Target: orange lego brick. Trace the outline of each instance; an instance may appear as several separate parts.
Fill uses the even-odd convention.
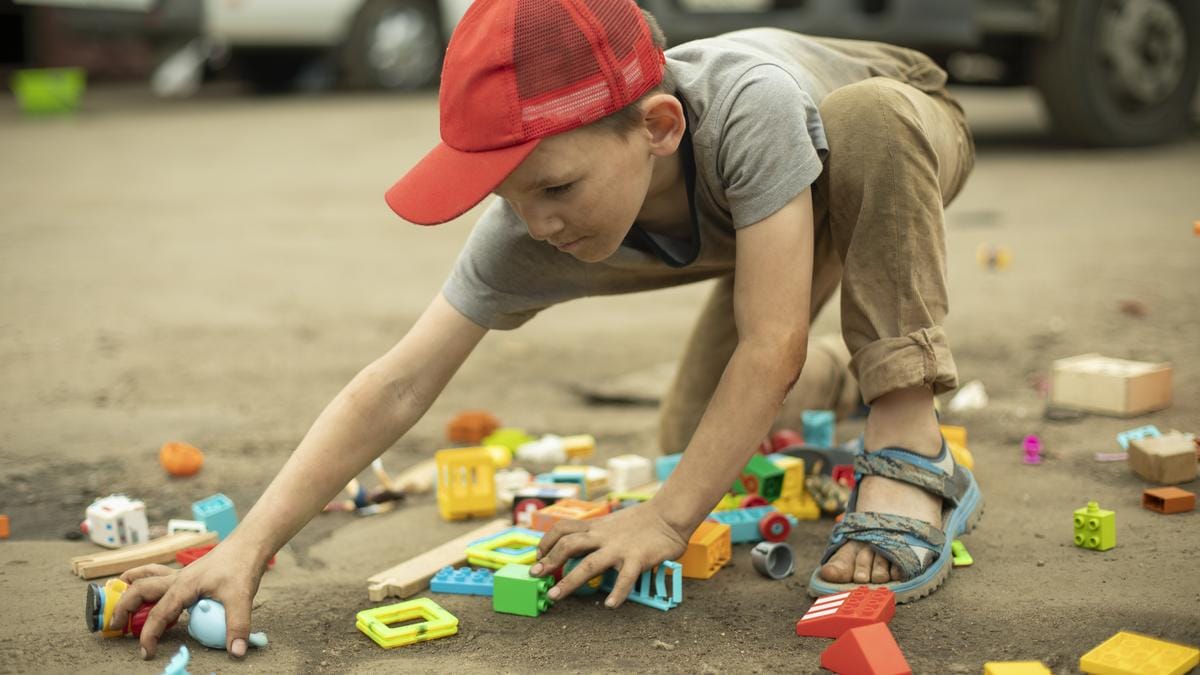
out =
[[[895,598],[893,592],[885,588],[871,588],[860,586],[851,591],[823,596],[815,601],[796,625],[797,636],[837,638],[849,630],[870,624],[890,621],[895,612]]]
[[[1091,675],[1183,675],[1200,663],[1200,649],[1164,641],[1130,632],[1121,631],[1081,657],[1080,670]]]
[[[866,674],[875,675],[911,675],[912,671],[886,623],[873,623],[848,630],[836,640],[820,655],[820,666],[839,674],[852,675]]]
[[[690,537],[686,551],[678,561],[682,566],[682,574],[683,578],[702,579],[712,578],[731,558],[731,528],[726,524],[705,520],[697,528]]]
[[[573,499],[563,499],[533,513],[531,529],[547,533],[561,519],[585,520],[598,518],[610,513],[610,506],[607,502],[599,504]]]
[[[10,535],[10,526],[9,517],[6,515],[0,514],[0,539],[8,539]]]
[[[1170,514],[1190,511],[1194,509],[1196,504],[1196,494],[1176,487],[1163,487],[1144,490],[1142,498],[1142,506],[1147,509],[1161,513]]]

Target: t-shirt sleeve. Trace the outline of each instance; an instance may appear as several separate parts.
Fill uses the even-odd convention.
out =
[[[502,199],[496,199],[480,217],[442,288],[442,292],[447,301],[471,321],[488,329],[507,330],[519,327],[549,306],[586,295],[586,272],[574,258],[528,236],[524,223]]]
[[[751,225],[777,212],[816,180],[822,169],[822,157],[827,147],[817,108],[808,94],[784,68],[770,64],[762,64],[752,68],[739,78],[726,99],[716,161],[735,229]]]

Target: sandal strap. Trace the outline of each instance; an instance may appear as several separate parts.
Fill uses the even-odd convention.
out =
[[[911,579],[921,574],[927,564],[913,547],[931,550],[935,558],[942,552],[946,539],[944,532],[925,521],[899,515],[869,512],[852,512],[845,515],[841,523],[835,526],[828,546],[822,558],[822,565],[848,540],[869,544],[881,555],[900,568],[905,579]]]
[[[856,456],[854,464],[855,472],[860,476],[855,480],[861,480],[861,476],[883,476],[919,487],[956,505],[969,487],[969,482],[964,472],[958,470],[952,459],[947,461],[948,450],[944,442],[942,452],[938,459],[927,458],[902,448],[890,447]],[[942,468],[945,463],[954,469],[952,473]]]

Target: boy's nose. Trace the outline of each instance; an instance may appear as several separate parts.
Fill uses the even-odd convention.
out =
[[[553,217],[548,217],[536,218],[527,219],[527,226],[530,236],[537,241],[546,241],[564,229],[562,221]]]

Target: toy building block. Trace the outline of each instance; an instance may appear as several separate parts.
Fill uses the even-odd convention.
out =
[[[594,499],[608,492],[609,487],[607,470],[598,467],[582,465],[562,465],[554,468],[550,474],[540,474],[537,478],[538,482],[567,483],[579,484],[580,488],[581,498],[587,500]]]
[[[657,481],[666,481],[669,476],[675,469],[682,457],[682,453],[674,453],[676,454],[666,455],[655,458],[655,469]]]
[[[1181,513],[1193,510],[1196,504],[1196,495],[1189,491],[1174,487],[1162,487],[1160,488],[1147,489],[1143,492],[1142,501],[1142,506],[1147,509],[1165,514]]]
[[[973,559],[967,550],[964,544],[959,540],[952,540],[952,567],[964,567],[973,565]]]
[[[0,539],[8,539],[10,536],[10,525],[9,516],[4,514],[0,514]]]
[[[520,461],[537,464],[561,464],[568,461],[577,461],[593,455],[595,450],[595,440],[593,436],[587,435],[579,435],[562,437],[551,434],[545,434],[541,438],[524,443],[517,447],[515,455]]]
[[[217,542],[217,534],[213,532],[199,533],[186,532],[166,536],[146,542],[100,553],[77,556],[70,559],[72,572],[84,579],[89,579],[120,574],[132,568],[151,563],[168,563],[173,561],[176,552],[193,547]]]
[[[236,527],[238,520],[237,512],[232,501],[225,494],[218,493],[192,504],[193,519],[202,522],[208,531],[216,532],[219,540],[224,540]]]
[[[144,543],[150,539],[144,503],[122,494],[115,494],[96,500],[86,508],[86,520],[80,527],[94,543],[107,548],[118,548],[132,544]]]
[[[467,595],[489,596],[493,595],[493,573],[490,569],[465,567],[457,569],[448,565],[438,572],[430,581],[430,588],[431,592]]]
[[[1121,631],[1081,657],[1079,666],[1080,670],[1091,675],[1183,675],[1200,663],[1200,649],[1165,641],[1126,631]]]
[[[967,432],[966,427],[950,425],[940,425],[940,430],[944,439],[949,443],[957,444],[964,447],[968,447],[967,436]]]
[[[494,476],[495,466],[491,452],[485,447],[439,450],[434,454],[438,473],[437,496],[439,511],[445,520],[454,520],[495,515],[496,510]]]
[[[490,412],[483,410],[468,410],[456,414],[447,425],[446,432],[447,437],[450,442],[474,445],[480,444],[484,438],[493,433],[500,425],[500,421]]]
[[[772,505],[710,513],[708,518],[730,526],[732,544],[763,541],[783,541],[789,535],[795,519],[780,512]]]
[[[548,532],[561,519],[586,520],[598,518],[610,513],[610,507],[607,503],[599,504],[572,499],[563,499],[549,506],[534,512],[531,529],[541,532]]]
[[[683,601],[682,580],[683,576],[680,563],[673,561],[664,561],[653,569],[644,571],[639,577],[627,597],[627,600],[665,611],[669,610],[679,605]],[[602,590],[611,592],[617,575],[607,574],[601,585]]]
[[[606,497],[612,512],[647,501],[653,497],[661,487],[662,483],[657,481],[653,481],[624,491],[610,492]]]
[[[832,410],[804,410],[801,415],[803,428],[803,436],[808,445],[820,448],[831,448],[834,442],[835,416]]]
[[[781,429],[769,435],[769,441],[773,453],[778,453],[788,448],[795,447],[799,447],[805,445],[805,440],[800,432],[790,429]]]
[[[443,567],[463,564],[466,560],[466,548],[482,538],[490,537],[511,528],[506,519],[496,519],[411,559],[371,576],[367,580],[368,597],[373,602],[378,602],[389,596],[405,599],[425,589],[430,579]]]
[[[546,611],[553,602],[546,594],[554,583],[553,577],[530,577],[529,572],[529,565],[508,564],[494,574],[493,609],[497,612],[535,617]]]
[[[513,468],[511,469],[499,470],[494,473],[494,483],[498,504],[512,505],[515,492],[531,484],[533,475],[523,468]]]
[[[576,499],[579,495],[579,489],[578,485],[569,484],[535,483],[523,487],[515,491],[513,495],[512,520],[513,524],[523,527],[531,527],[533,513],[564,499]]]
[[[874,623],[848,630],[839,637],[820,655],[820,666],[836,673],[848,675],[911,675],[912,671],[886,623]]]
[[[453,635],[458,632],[458,619],[427,597],[361,611],[356,614],[356,627],[382,647],[388,649]]]
[[[1047,668],[1041,661],[1025,661],[1023,662],[988,662],[984,664],[984,668],[983,675],[1052,675],[1052,671]]]
[[[1145,425],[1140,427],[1134,428],[1117,434],[1116,438],[1118,443],[1122,449],[1127,451],[1132,440],[1147,438],[1162,437],[1161,433],[1155,425]]]
[[[888,623],[895,614],[895,598],[893,592],[885,588],[871,588],[860,586],[850,591],[819,597],[796,624],[796,632],[797,636],[837,638],[850,629],[881,622]]]
[[[470,564],[493,569],[499,569],[509,564],[532,564],[537,558],[537,546],[544,533],[519,527],[513,527],[506,530],[470,543],[466,550],[466,558]]]
[[[626,491],[638,486],[644,485],[655,480],[653,467],[649,459],[638,455],[626,454],[609,459],[607,463],[607,469],[609,473],[609,487],[615,491]]]
[[[769,459],[763,455],[755,454],[750,459],[745,466],[739,479],[734,486],[733,493],[758,494],[769,502],[779,499],[782,491],[784,472]]]
[[[779,468],[784,472],[781,494],[773,503],[777,510],[801,520],[816,520],[820,518],[820,508],[805,486],[805,463],[803,459],[781,454],[772,454],[767,457]]]
[[[1130,440],[1128,461],[1131,469],[1142,478],[1162,484],[1173,484],[1189,482],[1197,477],[1197,460],[1194,442],[1192,436],[1176,431],[1172,431],[1159,437]]]
[[[682,567],[682,577],[695,579],[709,579],[732,558],[730,528],[725,524],[704,520],[691,535],[684,555],[678,560]]]
[[[204,523],[196,520],[174,519],[169,519],[167,526],[167,534],[174,534],[178,532],[206,532],[207,528]]]
[[[1123,417],[1132,416],[1168,407],[1172,400],[1172,371],[1170,363],[1149,363],[1110,358],[1094,353],[1054,361],[1050,400],[1052,406]]]
[[[1086,507],[1075,510],[1074,515],[1074,543],[1078,547],[1103,551],[1113,548],[1116,543],[1115,511],[1100,509],[1097,501],[1089,501]]]
[[[487,446],[498,445],[507,447],[514,456],[519,447],[524,444],[535,440],[532,436],[528,435],[523,429],[511,427],[504,427],[496,430],[481,440],[481,445]]]

